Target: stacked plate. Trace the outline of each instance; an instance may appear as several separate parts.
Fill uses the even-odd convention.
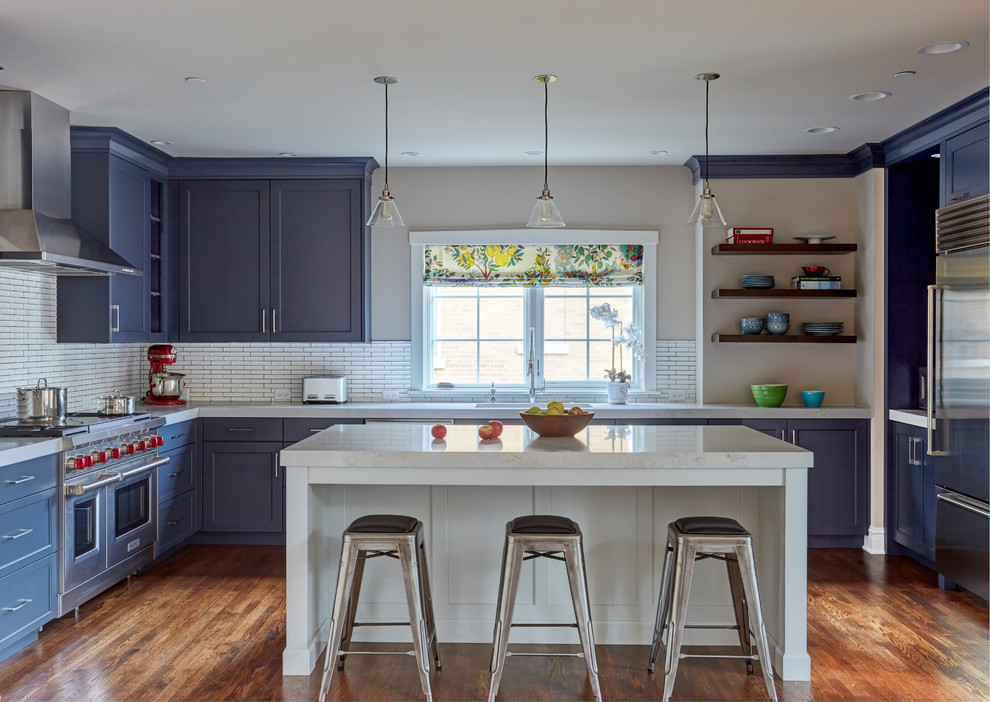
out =
[[[743,288],[757,288],[766,289],[773,288],[775,284],[774,277],[767,275],[741,275],[741,284]]]
[[[842,333],[844,324],[841,322],[807,322],[802,325],[803,332],[808,335],[821,336],[837,335]]]

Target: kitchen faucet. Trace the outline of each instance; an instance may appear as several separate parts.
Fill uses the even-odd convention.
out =
[[[529,401],[531,405],[535,405],[536,391],[536,385],[537,363],[535,351],[535,329],[530,326],[529,333],[529,351],[527,365],[527,374],[529,378]]]

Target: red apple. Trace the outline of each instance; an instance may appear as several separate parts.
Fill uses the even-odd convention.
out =
[[[496,429],[490,424],[486,424],[479,427],[478,431],[479,437],[483,440],[489,440],[495,438],[496,434]]]
[[[499,437],[502,433],[504,428],[502,422],[495,420],[490,420],[487,424],[495,429],[495,437]]]
[[[431,428],[431,432],[432,436],[436,439],[442,439],[446,436],[447,430],[445,425],[441,424],[436,424]]]

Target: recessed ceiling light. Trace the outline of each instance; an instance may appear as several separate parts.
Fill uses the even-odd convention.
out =
[[[916,75],[916,71],[912,70],[903,70],[905,71],[900,71],[893,74],[893,77],[898,78],[908,77],[912,77]]]
[[[929,44],[921,47],[917,49],[917,53],[923,55],[938,55],[950,53],[962,50],[969,46],[969,42],[958,40],[953,41],[942,41]]]
[[[651,155],[657,156],[661,155],[665,155],[669,152],[665,150],[653,150],[648,152],[650,156]]]
[[[150,143],[157,146],[165,146],[172,145],[173,142],[165,140],[159,140],[151,140]]]
[[[412,151],[404,151],[406,152],[401,152],[401,155],[408,157],[418,157],[420,154],[420,152]]]
[[[539,156],[543,155],[543,151],[530,150],[532,151],[526,151],[524,155],[531,156]]]
[[[193,76],[189,76],[184,79],[186,83],[195,84],[202,84],[206,82],[204,78]]]
[[[288,152],[280,152],[278,155],[281,157],[294,157],[298,155],[296,153]]]
[[[849,96],[849,99],[853,101],[876,101],[888,98],[893,94],[888,91],[870,91],[854,94]]]
[[[823,126],[821,127],[817,127],[807,128],[803,130],[805,133],[812,134],[822,134],[835,132],[839,130],[839,128],[835,126]]]

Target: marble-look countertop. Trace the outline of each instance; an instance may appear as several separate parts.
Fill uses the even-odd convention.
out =
[[[890,409],[888,415],[890,420],[918,427],[924,428],[928,428],[927,414],[925,410],[917,409]]]
[[[523,425],[506,426],[499,440],[479,441],[476,426],[450,426],[444,440],[434,440],[427,425],[389,423],[364,425],[335,425],[280,452],[280,463],[289,469],[310,468],[310,482],[319,482],[320,469],[331,469],[333,483],[430,485],[435,484],[482,485],[632,485],[655,484],[658,472],[677,471],[677,485],[694,484],[683,476],[698,473],[699,485],[712,478],[699,475],[710,470],[729,471],[745,470],[744,484],[754,484],[753,469],[769,469],[768,484],[779,484],[781,469],[812,467],[813,453],[742,426],[590,426],[573,438],[542,438]]]
[[[243,403],[205,403],[199,402],[177,407],[141,407],[155,416],[165,417],[167,425],[202,417],[257,417],[362,419],[404,421],[449,421],[460,419],[480,421],[517,418],[518,412],[529,405],[521,403],[436,403],[430,402],[348,403],[333,405],[317,405],[249,402]],[[608,419],[619,423],[623,420],[678,419],[833,419],[871,418],[871,408],[855,406],[826,406],[815,409],[800,407],[761,408],[754,405],[730,405],[671,403],[632,403],[621,405],[602,403],[579,403],[595,412],[596,419]],[[0,439],[0,466],[62,451],[71,445],[68,440],[56,439]]]

